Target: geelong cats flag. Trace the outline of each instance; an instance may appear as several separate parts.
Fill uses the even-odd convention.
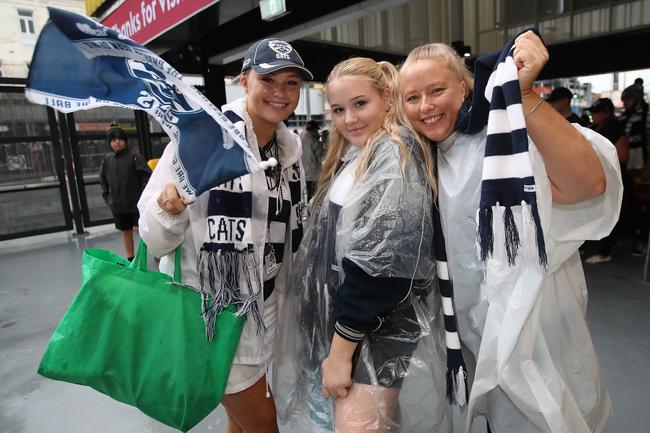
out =
[[[157,120],[168,135],[175,150],[172,162],[178,188],[190,200],[211,188],[230,180],[263,168],[268,163],[258,163],[248,147],[245,138],[217,108],[195,88],[183,82],[181,74],[155,54],[119,33],[81,15],[49,7],[50,19],[39,36],[29,74],[26,95],[31,102],[49,106],[62,112],[71,112],[105,106],[115,106],[144,110]]]

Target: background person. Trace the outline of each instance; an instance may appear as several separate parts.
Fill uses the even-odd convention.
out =
[[[591,105],[588,109],[590,111],[593,121],[592,129],[606,138],[615,145],[620,166],[622,179],[624,187],[622,205],[619,220],[612,234],[605,237],[598,241],[598,252],[584,260],[588,264],[597,264],[611,261],[612,257],[612,249],[614,241],[614,235],[621,232],[622,228],[629,227],[630,220],[629,219],[630,214],[631,196],[633,188],[633,184],[627,172],[626,166],[629,155],[629,147],[627,137],[622,126],[615,115],[615,108],[613,102],[608,98],[600,98]]]
[[[547,100],[548,103],[570,123],[577,123],[583,126],[589,125],[583,121],[577,114],[572,111],[571,105],[574,95],[567,87],[556,87],[551,93],[551,94]]]
[[[303,147],[302,161],[305,172],[305,177],[307,184],[308,199],[310,201],[316,189],[317,180],[320,174],[323,159],[325,155],[325,147],[321,141],[318,133],[319,127],[318,123],[314,120],[308,120],[300,135]]]
[[[545,268],[539,264],[535,225],[528,217],[520,231],[523,250],[513,265],[508,264],[503,223],[495,234],[493,254],[484,262],[478,257],[476,247],[476,217],[480,204],[489,104],[483,95],[489,78],[481,75],[475,83],[464,62],[451,47],[443,44],[430,44],[412,50],[399,73],[405,112],[416,130],[437,145],[438,199],[447,248],[450,278],[453,282],[460,337],[467,350],[464,354],[472,384],[467,415],[470,422],[478,415],[486,416],[494,433],[581,431],[600,432],[610,414],[611,406],[585,320],[586,286],[578,249],[585,239],[597,239],[608,234],[616,222],[621,193],[619,166],[615,148],[599,134],[568,122],[532,90],[533,83],[548,59],[548,53],[538,36],[529,31],[515,38],[513,55],[522,102],[523,119],[528,135],[528,156],[534,177],[536,204],[545,241],[548,263]],[[489,56],[477,60],[477,66],[492,71],[494,67]],[[523,208],[510,209],[517,220],[522,220]],[[493,206],[494,212],[505,212],[503,207]]]
[[[289,130],[283,122],[292,114],[298,104],[303,80],[313,78],[292,46],[278,39],[262,39],[248,48],[239,79],[247,95],[221,107],[223,112],[245,136],[253,154],[261,161],[276,157],[278,165],[263,171],[258,171],[218,186],[202,194],[190,205],[179,195],[171,169],[172,145],[165,150],[139,203],[142,214],[141,235],[154,255],[161,258],[160,270],[173,276],[173,250],[182,245],[182,268],[183,282],[213,296],[240,300],[238,313],[248,315],[239,343],[222,401],[228,416],[227,433],[278,433],[274,400],[268,389],[266,377],[278,321],[277,307],[284,299],[290,264],[302,237],[302,222],[300,218],[305,188],[301,158],[300,138]]]
[[[624,109],[620,119],[628,138],[629,146],[629,150],[628,169],[634,172],[642,170],[647,159],[647,141],[646,118],[646,112],[643,107],[643,95],[638,86],[633,85],[625,88],[621,95],[621,99]]]
[[[643,92],[638,85],[632,85],[625,88],[621,94],[624,110],[620,118],[629,142],[629,157],[627,163],[627,169],[634,185],[635,191],[641,180],[641,174],[646,164],[648,156],[647,147],[648,147],[647,112],[644,107]],[[631,207],[631,219],[634,227],[633,254],[638,255],[644,255],[648,236],[648,218],[644,213],[641,205],[637,200],[633,200]]]
[[[107,139],[112,151],[105,156],[101,164],[99,174],[102,196],[104,200],[111,210],[115,223],[115,227],[122,232],[123,241],[127,258],[132,261],[134,255],[134,241],[133,232],[138,226],[139,215],[137,205],[139,199],[151,175],[151,171],[142,155],[131,152],[127,145],[127,138],[123,129],[114,124],[107,132]]]

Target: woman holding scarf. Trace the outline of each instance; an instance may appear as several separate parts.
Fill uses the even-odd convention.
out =
[[[415,129],[437,146],[438,197],[443,230],[448,248],[448,269],[454,288],[459,329],[472,381],[468,411],[468,425],[477,414],[486,416],[493,433],[573,432],[600,432],[612,410],[585,320],[587,293],[578,248],[587,239],[598,239],[608,234],[617,220],[622,192],[616,149],[603,137],[587,129],[568,123],[532,90],[533,83],[549,57],[541,39],[532,30],[521,34],[497,55],[478,58],[475,83],[462,60],[448,45],[430,44],[412,50],[400,71],[404,111]]]
[[[172,149],[166,149],[140,200],[140,234],[155,256],[161,257],[160,270],[173,275],[173,255],[168,255],[182,244],[182,268],[183,282],[210,296],[216,306],[233,304],[248,317],[238,345],[222,403],[228,415],[227,433],[278,433],[274,401],[267,384],[267,365],[271,358],[279,307],[284,297],[292,253],[298,249],[302,235],[301,216],[306,189],[301,162],[301,145],[299,137],[287,129],[283,122],[297,107],[302,82],[313,78],[292,46],[278,39],[264,39],[253,44],[247,52],[243,63],[240,81],[247,95],[222,107],[222,111],[246,137],[253,153],[260,161],[276,158],[278,166],[238,178],[210,190],[189,205],[178,193],[170,163]],[[215,310],[207,313],[214,320]]]

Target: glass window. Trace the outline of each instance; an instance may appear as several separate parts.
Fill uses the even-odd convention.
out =
[[[560,41],[570,39],[571,35],[571,20],[569,16],[567,16],[539,22],[539,30],[546,43]]]
[[[478,22],[477,17],[477,13],[476,2],[469,0],[464,0],[463,7],[463,21],[464,39],[466,44],[471,46],[474,53],[477,49],[476,34]]]
[[[519,0],[505,0],[505,22],[508,24],[518,24],[524,22],[532,22],[536,19],[535,2],[522,2]]]
[[[24,10],[18,9],[18,17],[20,25],[21,33],[28,35],[35,35],[35,31],[33,17],[33,12],[28,10]]]
[[[646,24],[650,23],[650,0],[645,0],[643,1],[642,10],[642,24]]]
[[[607,5],[611,2],[608,0],[573,0],[573,9],[576,10],[592,8],[595,8],[599,6]]]
[[[640,1],[633,2],[617,5],[612,7],[613,18],[612,22],[613,28],[612,30],[622,30],[641,25],[642,21],[642,2]]]
[[[76,131],[79,136],[86,136],[99,135],[104,136],[112,123],[117,123],[126,131],[127,135],[137,135],[135,120],[135,112],[126,108],[112,107],[101,107],[90,110],[76,111],[74,115]]]
[[[49,126],[46,108],[40,105],[33,104],[28,102],[22,93],[3,93],[0,93],[0,137],[44,136],[49,134]]]
[[[556,16],[565,13],[565,0],[538,0],[538,15],[540,19],[547,17]]]
[[[603,8],[576,14],[573,17],[574,33],[573,37],[581,37],[604,32],[609,30],[609,8]]]
[[[489,32],[483,32],[479,34],[479,52],[484,53],[492,51],[499,49],[503,46],[504,42],[504,37],[502,31],[491,31]]]
[[[337,26],[337,41],[341,43],[352,45],[359,45],[359,32],[357,22],[356,20],[352,20],[354,21],[347,22]]]
[[[510,40],[525,30],[530,29],[528,28],[534,27],[534,23],[528,23],[508,28],[507,35],[507,39]]]
[[[383,44],[382,21],[381,12],[378,12],[371,15],[363,18],[363,31],[364,45],[369,48],[383,48]]]
[[[406,24],[405,19],[405,11],[404,7],[396,7],[386,11],[387,21],[387,29],[388,33],[387,38],[387,48],[396,51],[406,51],[407,49],[405,42],[405,28]]]
[[[19,185],[27,183],[33,184],[56,181],[55,164],[51,141],[17,141],[0,145],[0,185],[4,186]]]
[[[494,0],[487,0],[483,1],[479,1],[479,30],[482,31],[487,30],[491,30],[495,28],[495,23],[497,22],[495,10],[495,5]]]
[[[408,5],[408,19],[409,45],[406,49],[412,49],[428,42],[428,32],[430,24],[428,18],[428,4],[427,0],[416,0]]]

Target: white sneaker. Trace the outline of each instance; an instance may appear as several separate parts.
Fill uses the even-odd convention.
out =
[[[611,255],[607,256],[599,255],[601,254],[597,254],[585,259],[585,261],[584,262],[588,264],[598,264],[602,263],[609,262],[613,259]]]

